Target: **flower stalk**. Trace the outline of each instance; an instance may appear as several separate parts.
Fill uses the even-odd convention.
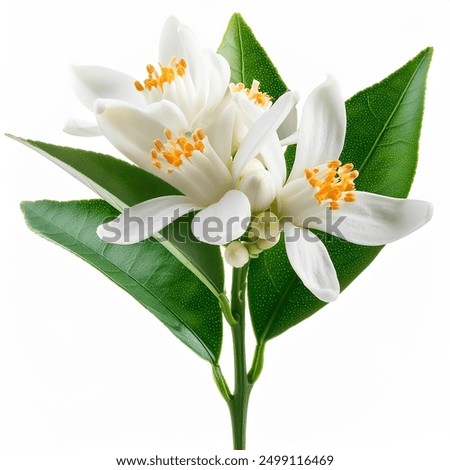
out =
[[[248,264],[240,268],[235,268],[233,271],[232,294],[231,305],[233,315],[237,323],[232,326],[232,334],[234,354],[234,368],[235,378],[234,393],[232,399],[228,403],[232,426],[234,450],[245,450],[246,442],[246,431],[248,404],[252,385],[248,379],[247,374],[245,339],[245,304]]]

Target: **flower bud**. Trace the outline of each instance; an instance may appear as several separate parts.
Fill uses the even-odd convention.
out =
[[[259,239],[256,244],[259,249],[264,251],[271,248],[277,244],[280,238],[280,234],[278,234],[278,235],[272,238],[266,239]]]
[[[269,211],[265,211],[255,216],[251,224],[249,235],[255,240],[261,239],[266,240],[273,240],[279,235],[280,231],[280,223],[278,218],[273,212]]]
[[[258,247],[257,244],[258,243],[251,243],[247,245],[247,247],[250,257],[257,257],[263,250]]]
[[[265,170],[265,168],[262,162],[257,158],[253,158],[244,168],[241,173],[240,176],[242,178],[258,170]]]
[[[253,213],[262,211],[268,208],[274,200],[276,194],[275,183],[271,173],[264,169],[259,169],[249,173],[242,178],[237,188],[244,193],[248,197],[251,207]]]
[[[249,253],[247,249],[244,244],[239,241],[233,241],[226,247],[225,252],[225,259],[228,264],[235,268],[239,268],[245,265],[249,260]]]

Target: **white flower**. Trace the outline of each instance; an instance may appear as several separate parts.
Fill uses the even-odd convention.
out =
[[[274,126],[268,121],[254,125],[272,104],[269,96],[259,91],[259,82],[255,81],[249,90],[243,84],[229,85],[230,72],[229,65],[223,57],[207,49],[202,49],[192,31],[172,17],[166,21],[161,35],[159,71],[152,65],[147,65],[147,76],[142,82],[120,72],[100,67],[72,67],[73,83],[77,97],[95,114],[96,124],[72,120],[66,128],[67,132],[78,135],[104,135],[116,148],[137,165],[167,182],[180,191],[184,196],[171,196],[150,200],[128,209],[117,220],[99,227],[98,234],[104,240],[113,243],[135,243],[149,237],[174,220],[189,211],[202,209],[196,217],[193,232],[200,240],[214,244],[223,244],[240,237],[245,232],[252,213],[258,212],[271,204],[277,192],[281,189],[282,179],[270,165],[283,155],[276,132],[281,123]],[[281,132],[289,132],[296,123],[296,115],[292,111],[298,98],[290,92],[275,106],[286,121]],[[249,176],[250,169],[259,165],[259,172]],[[244,149],[233,159],[237,149],[245,143]],[[246,149],[252,152],[256,146],[258,151],[249,158]],[[142,224],[127,223],[141,218]],[[247,138],[251,128],[255,131]]]
[[[99,227],[97,234],[106,242],[125,244],[138,242],[149,237],[179,217],[193,210],[200,210],[192,224],[193,233],[198,239],[207,243],[221,245],[238,238],[245,233],[253,211],[251,203],[259,207],[261,198],[271,203],[277,191],[281,190],[282,176],[271,167],[282,155],[273,155],[271,160],[267,152],[263,158],[260,152],[263,148],[281,151],[276,131],[298,101],[298,95],[292,91],[282,96],[271,108],[276,114],[276,119],[264,119],[267,113],[262,116],[247,134],[233,159],[231,150],[233,126],[210,126],[208,134],[200,128],[190,132],[186,117],[174,103],[164,100],[142,109],[111,100],[97,100],[96,105],[97,121],[103,133],[122,153],[141,167],[170,184],[181,192],[184,196],[165,196],[146,201],[128,209],[115,220]],[[272,172],[262,178],[262,184],[250,182],[246,184],[249,168],[263,164],[254,160],[255,156],[269,161]]]
[[[175,104],[185,117],[190,131],[207,125],[210,116],[222,102],[228,86],[230,77],[229,65],[223,57],[209,49],[202,49],[195,34],[186,26],[181,24],[175,17],[171,17],[166,21],[161,34],[159,52],[159,66],[149,64],[146,68],[146,78],[139,80],[124,73],[99,66],[72,66],[72,79],[75,92],[82,103],[91,111],[95,111],[95,105],[98,99],[115,100],[125,107],[144,109],[156,103],[167,101]],[[86,136],[91,135],[101,135],[101,129],[93,123],[86,121],[71,120],[66,126],[66,132],[76,135]]]
[[[308,289],[320,299],[327,302],[335,300],[339,296],[340,288],[335,269],[324,244],[309,228],[330,233],[355,244],[377,246],[395,241],[413,232],[429,221],[432,216],[432,205],[425,201],[400,199],[355,190],[355,181],[358,175],[352,164],[343,164],[338,160],[344,145],[346,122],[345,106],[337,83],[333,77],[328,77],[327,81],[314,90],[305,103],[298,132],[298,140],[295,161],[291,174],[278,194],[276,203],[270,209],[282,220],[281,225],[285,233],[286,251],[292,267]],[[265,119],[278,118],[271,110],[264,115]],[[277,164],[285,166],[284,159],[280,159]]]

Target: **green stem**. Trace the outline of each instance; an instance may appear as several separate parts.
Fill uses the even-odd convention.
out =
[[[233,395],[230,401],[228,401],[232,426],[234,450],[244,450],[246,442],[246,430],[248,403],[252,385],[249,381],[247,375],[245,340],[245,299],[248,265],[241,268],[233,268],[233,276],[231,306],[232,313],[236,323],[231,326],[234,352],[235,386]]]

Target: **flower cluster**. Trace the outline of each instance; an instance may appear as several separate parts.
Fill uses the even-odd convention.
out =
[[[140,79],[104,67],[74,66],[72,72],[75,92],[81,101],[95,116],[95,122],[70,120],[65,131],[77,135],[103,135],[123,154],[140,167],[168,183],[182,194],[155,198],[132,207],[114,220],[97,228],[99,237],[108,242],[125,244],[138,242],[153,235],[178,217],[192,211],[197,211],[192,223],[192,232],[200,241],[226,246],[225,259],[236,268],[246,264],[250,257],[274,246],[283,231],[287,255],[293,268],[308,289],[321,300],[328,302],[336,299],[340,291],[337,275],[325,245],[311,229],[329,233],[356,244],[383,245],[405,236],[422,226],[432,217],[432,205],[423,201],[399,199],[358,191],[358,172],[351,163],[344,164],[339,160],[344,144],[346,125],[345,105],[336,80],[330,76],[306,100],[298,127],[296,110],[299,94],[289,91],[276,101],[259,89],[257,76],[249,88],[241,83],[230,83],[230,69],[226,60],[215,52],[202,48],[193,32],[172,17],[167,20],[161,35],[158,66],[148,63],[145,77]],[[294,166],[288,176],[284,157],[285,145],[297,143]],[[143,224],[126,224],[132,217],[141,219]]]

